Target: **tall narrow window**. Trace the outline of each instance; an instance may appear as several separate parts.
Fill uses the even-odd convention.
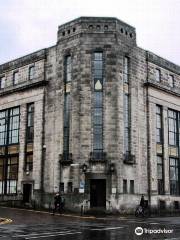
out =
[[[124,83],[129,83],[129,58],[128,57],[124,57],[124,61],[123,72]]]
[[[160,144],[162,144],[162,136],[163,138],[162,133],[162,107],[158,105],[156,105],[156,142]]]
[[[126,195],[127,191],[127,179],[123,179],[123,193],[125,193]]]
[[[19,106],[15,108],[8,109],[1,111],[0,112],[0,194],[4,195],[5,194],[16,194],[17,192],[18,169],[19,155],[19,127],[20,115],[20,111]]]
[[[130,192],[129,190],[130,194],[134,194],[134,180],[130,180]]]
[[[93,150],[93,158],[102,160],[103,156],[103,56],[102,52],[95,52],[93,58],[94,81],[94,85],[93,102]]]
[[[12,108],[11,110],[10,108],[9,115],[9,127],[8,131],[9,129],[8,138],[8,143],[11,144],[19,143],[19,127],[20,115],[19,108]]]
[[[174,87],[174,76],[173,75],[169,75],[168,78],[169,85],[172,87]]]
[[[176,111],[170,110],[168,110],[168,119],[169,135],[169,145],[173,146],[177,146],[178,141],[177,140],[178,135],[177,126],[177,116],[178,116]]]
[[[69,160],[69,153],[70,135],[70,120],[71,104],[70,85],[72,78],[72,67],[71,60],[72,62],[71,56],[67,56],[65,59],[65,76],[64,83],[65,87],[64,102],[64,127],[63,131],[64,135],[63,140],[63,154],[64,160]]]
[[[35,71],[35,67],[34,66],[30,66],[29,69],[29,80],[33,80],[34,78]]]
[[[0,111],[0,146],[6,145],[7,141],[7,125],[8,111],[4,110],[2,111]]]
[[[160,69],[155,69],[155,80],[156,82],[160,82],[161,80],[161,73]]]
[[[34,132],[34,103],[31,103],[27,105],[27,118],[26,135],[26,148],[25,165],[25,171],[27,172],[32,171],[33,167],[33,150]]]
[[[163,160],[162,156],[157,156],[157,174],[158,190],[158,194],[164,194],[164,182],[163,167]]]
[[[18,172],[18,157],[16,156],[11,156],[8,158],[7,169],[7,194],[16,194],[17,190],[17,186]]]
[[[124,94],[124,152],[128,154],[130,151],[130,109],[129,104],[130,106],[129,101],[129,94]]]
[[[29,142],[33,142],[34,132],[34,103],[31,103],[27,105],[27,128],[26,141]]]
[[[18,84],[19,80],[19,72],[17,71],[13,73],[13,85],[14,85]]]
[[[67,56],[65,60],[65,79],[66,83],[71,82],[72,75],[71,72],[72,68],[71,70],[72,67],[71,62],[71,56]]]
[[[174,158],[169,158],[170,175],[170,194],[173,195],[179,195],[179,166],[178,159]]]
[[[5,76],[1,77],[0,78],[0,89],[4,89],[5,85]]]

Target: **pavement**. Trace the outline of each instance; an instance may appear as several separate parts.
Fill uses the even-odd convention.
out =
[[[0,240],[9,240],[13,239],[15,240],[32,239],[42,240],[40,239],[51,240],[57,239],[64,240],[122,240],[128,240],[141,239],[145,240],[152,239],[180,240],[180,216],[172,217],[162,217],[140,218],[120,216],[94,217],[96,216],[82,216],[71,214],[58,214],[52,215],[52,213],[22,209],[0,207],[0,214],[1,218],[9,220],[11,219],[11,222],[6,221],[6,224],[0,224]]]

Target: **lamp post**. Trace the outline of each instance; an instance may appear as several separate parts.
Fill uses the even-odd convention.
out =
[[[84,174],[86,173],[88,165],[87,167],[87,164],[84,163],[82,166],[82,170]]]
[[[112,175],[115,171],[115,164],[114,163],[110,163],[109,166],[109,171]]]

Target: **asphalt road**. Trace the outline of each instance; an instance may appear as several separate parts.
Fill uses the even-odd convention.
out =
[[[72,216],[56,215],[54,216],[48,213],[42,213],[30,211],[7,208],[0,208],[0,217],[5,218],[12,219],[11,223],[0,225],[0,240],[21,240],[25,239],[40,240],[42,239],[47,240],[52,240],[56,239],[65,240],[122,240],[144,239],[142,240],[151,239],[155,239],[180,240],[180,217],[174,217],[152,218],[146,219],[118,217],[96,218],[84,218]],[[136,228],[137,235],[135,232]]]

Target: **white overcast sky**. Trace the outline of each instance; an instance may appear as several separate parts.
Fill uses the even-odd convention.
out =
[[[128,23],[136,28],[138,46],[151,51],[179,65],[180,65],[180,0],[88,0],[5,0],[0,0],[0,64],[43,48],[49,47],[56,44],[57,31],[58,26],[68,21],[81,16],[99,16],[116,17]]]

